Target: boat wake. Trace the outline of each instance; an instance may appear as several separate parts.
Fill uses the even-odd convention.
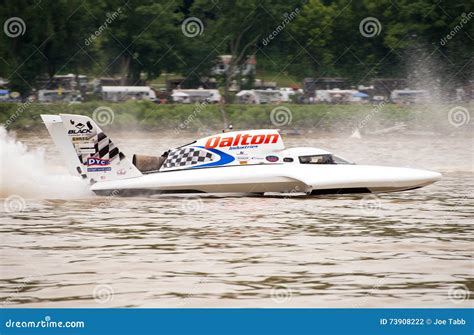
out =
[[[28,198],[39,198],[56,199],[88,197],[93,194],[88,188],[88,185],[82,181],[79,177],[75,177],[68,174],[58,174],[54,167],[48,164],[44,154],[44,150],[40,149],[30,150],[27,146],[10,135],[4,127],[0,127],[0,150],[1,160],[0,197],[7,197],[12,195],[16,195]]]

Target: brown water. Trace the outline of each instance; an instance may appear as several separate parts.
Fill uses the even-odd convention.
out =
[[[1,253],[0,296],[3,306],[36,307],[393,307],[473,307],[474,294],[473,191],[474,184],[472,138],[464,136],[443,137],[402,134],[355,139],[339,136],[288,137],[286,146],[314,146],[328,149],[358,163],[417,167],[443,172],[443,181],[418,190],[375,196],[357,196],[306,198],[282,197],[159,197],[135,198],[97,197],[88,193],[79,182],[63,175],[65,171],[52,143],[46,135],[24,134],[18,138],[30,148],[45,148],[44,154],[23,152],[18,148],[10,149],[10,157],[4,160],[2,197],[17,195],[25,201],[21,211],[2,208],[0,249]],[[119,145],[128,154],[134,147],[138,153],[157,154],[171,147],[185,143],[192,138],[177,139],[163,134],[111,134]]]

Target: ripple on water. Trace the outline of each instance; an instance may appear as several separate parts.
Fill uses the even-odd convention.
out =
[[[2,264],[0,296],[5,305],[18,306],[71,307],[79,306],[202,307],[284,307],[415,307],[473,306],[473,218],[472,188],[474,181],[472,168],[455,159],[469,151],[463,146],[433,139],[438,150],[445,150],[445,158],[418,155],[416,161],[406,159],[415,156],[417,149],[426,145],[426,140],[399,139],[411,143],[404,153],[400,148],[385,156],[379,155],[396,146],[390,141],[362,141],[358,150],[352,142],[316,139],[308,141],[308,145],[327,147],[355,161],[374,163],[375,158],[382,159],[381,164],[429,167],[434,170],[448,171],[439,183],[414,191],[379,195],[374,208],[361,205],[362,196],[303,198],[267,197],[263,198],[213,197],[196,198],[191,207],[183,197],[117,198],[88,196],[74,199],[51,199],[27,198],[24,211],[16,213],[2,213],[0,257]],[[151,139],[140,142],[144,148],[152,143]],[[159,144],[169,146],[173,139],[166,139]],[[56,154],[47,150],[46,157]],[[453,162],[459,162],[460,166],[452,166]]]

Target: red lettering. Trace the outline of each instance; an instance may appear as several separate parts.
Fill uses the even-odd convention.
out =
[[[220,147],[231,146],[232,144],[233,137],[225,137],[227,138],[223,138],[219,145]]]
[[[270,135],[266,135],[264,143],[266,144],[271,143],[272,143],[272,144],[277,142],[279,138],[279,134],[268,134]]]
[[[244,145],[249,145],[270,144],[277,143],[279,139],[279,134],[269,134],[265,135],[261,134],[253,136],[249,134],[238,134],[234,137],[226,137],[222,138],[219,136],[209,137],[205,145],[205,148],[228,147],[233,146]]]
[[[233,146],[237,146],[239,143],[241,136],[242,135],[238,134],[235,139],[233,143]]]
[[[205,145],[205,148],[215,148],[219,144],[220,138],[219,136],[215,137],[212,137],[208,139]]]
[[[246,134],[242,136],[242,140],[241,145],[248,145],[249,143],[247,141],[251,135],[247,134]]]
[[[252,146],[254,144],[261,144],[263,143],[265,139],[265,135],[257,135],[252,138],[251,142]]]

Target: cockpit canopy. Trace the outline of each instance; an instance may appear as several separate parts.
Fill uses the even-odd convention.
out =
[[[299,156],[299,160],[301,164],[354,164],[338,156],[331,154],[321,154],[319,155],[313,155]]]
[[[289,148],[281,152],[282,157],[290,157],[296,162],[303,164],[355,164],[349,161],[322,149],[311,147],[298,147],[294,148]]]

